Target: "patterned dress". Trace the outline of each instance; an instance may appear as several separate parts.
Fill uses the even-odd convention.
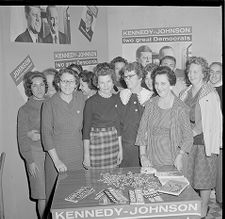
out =
[[[194,144],[189,154],[188,162],[187,177],[190,182],[195,189],[210,189],[215,187],[216,179],[216,165],[217,155],[213,154],[210,156],[206,156],[203,135],[203,133],[200,134],[194,137]],[[193,98],[192,95],[191,88],[188,92],[187,99],[186,97],[185,102],[190,108],[190,119],[192,126],[193,127],[197,125],[199,127],[201,123],[201,113],[200,112],[196,115],[200,118],[194,118],[196,117],[195,112],[195,108],[198,103],[199,97],[201,90],[201,88],[198,92]]]
[[[154,116],[152,121],[153,125],[153,138],[152,153],[154,154],[152,162],[152,164],[157,166],[168,165],[173,165],[173,160],[171,150],[170,130],[171,124],[171,108],[169,109],[161,109],[157,104],[156,106],[156,110],[160,113],[157,113],[155,117]]]

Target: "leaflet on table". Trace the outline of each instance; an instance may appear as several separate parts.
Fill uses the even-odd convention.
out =
[[[162,187],[158,189],[158,192],[174,195],[178,196],[179,195],[180,195],[183,190],[190,184],[188,181],[182,181],[175,179],[171,179],[173,180],[168,180]]]

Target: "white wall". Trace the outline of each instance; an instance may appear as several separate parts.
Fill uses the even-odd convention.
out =
[[[131,7],[125,6],[123,7],[110,7],[107,9],[108,19],[109,58],[110,60],[117,56],[122,54],[122,30],[131,29],[154,28],[165,27],[188,26],[192,26],[192,37],[193,35],[192,44],[193,42],[192,51],[192,55],[205,57],[209,63],[213,61],[222,61],[222,7],[193,7],[161,6],[147,6]]]

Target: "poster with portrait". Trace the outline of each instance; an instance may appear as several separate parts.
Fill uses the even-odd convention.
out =
[[[187,59],[191,56],[192,52],[192,26],[181,26],[179,27],[159,27],[140,29],[132,29],[122,30],[122,51],[123,57],[132,62],[136,60],[136,51],[140,46],[145,45],[149,47],[152,51],[152,62],[158,64],[160,59],[159,54],[160,49],[166,46],[172,47],[173,55],[176,59],[176,68],[181,69],[185,69]]]
[[[95,24],[98,12],[98,8],[95,6],[86,6],[83,11],[82,14],[82,16],[79,25],[79,29],[82,34],[89,40],[89,42],[91,41],[94,33]]]
[[[69,6],[52,6],[54,5],[48,6],[24,6],[14,6],[10,8],[10,42],[40,43],[61,44],[71,44],[70,16]]]

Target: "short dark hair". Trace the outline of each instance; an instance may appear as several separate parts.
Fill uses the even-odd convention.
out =
[[[140,58],[141,54],[141,52],[151,52],[152,54],[152,51],[149,46],[145,45],[143,45],[139,47],[136,51],[136,58]]]
[[[48,87],[47,81],[45,76],[42,72],[36,71],[28,71],[23,77],[23,84],[26,96],[29,97],[30,97],[34,94],[33,93],[31,88],[32,82],[33,84],[32,79],[39,77],[42,78],[45,85],[45,93],[47,93]]]
[[[217,61],[213,62],[212,62],[209,67],[209,69],[210,69],[212,65],[217,65],[221,67],[222,69],[222,63],[220,62],[215,62]]]
[[[123,62],[125,64],[129,63],[127,61],[127,60],[120,56],[116,56],[118,57],[113,58],[111,62],[109,63],[113,64],[111,65],[115,67],[115,63],[119,62]]]
[[[191,56],[187,62],[186,66],[187,70],[186,68],[186,73],[188,74],[190,67],[191,63],[192,64],[200,65],[202,68],[202,72],[204,76],[203,80],[207,82],[209,79],[210,74],[209,73],[209,69],[208,62],[202,57],[193,56],[192,58]]]
[[[165,56],[160,59],[160,66],[164,60],[167,59],[172,60],[175,64],[176,67],[176,58],[172,56],[168,56],[170,55],[166,56]]]
[[[153,63],[149,63],[144,67],[145,73],[144,71],[145,75],[145,77],[148,73],[149,72],[150,72],[152,76],[152,73],[155,69],[159,67],[157,64]]]
[[[71,69],[67,68],[62,68],[62,70],[61,68],[57,74],[55,74],[53,82],[55,85],[55,87],[56,91],[60,91],[60,89],[59,85],[61,77],[64,73],[68,73],[74,76],[77,87],[79,86],[79,77],[77,73]]]
[[[128,72],[132,71],[135,71],[136,75],[137,73],[138,78],[143,78],[145,74],[144,73],[144,68],[139,62],[135,61],[136,62],[133,62],[126,64],[123,70],[124,72],[126,71],[130,71]]]
[[[152,73],[153,86],[155,87],[155,79],[157,75],[167,75],[168,79],[169,82],[171,86],[174,86],[176,83],[176,76],[173,70],[172,70],[167,66],[159,66],[159,67],[155,69]]]
[[[98,80],[99,76],[101,76],[110,75],[112,79],[114,85],[116,82],[116,77],[115,72],[111,65],[111,64],[105,62],[103,63],[99,63],[94,70],[94,74],[93,83],[97,88],[98,86]]]
[[[87,83],[89,88],[89,89],[94,90],[96,90],[97,89],[93,83],[94,73],[92,71],[84,70],[79,74],[79,77],[82,81]]]
[[[70,64],[67,68],[71,69],[75,71],[77,71],[72,68],[76,68],[78,70],[77,73],[80,74],[83,70],[83,69],[82,65],[77,64],[74,63]],[[79,72],[78,73],[78,71],[79,71]]]

